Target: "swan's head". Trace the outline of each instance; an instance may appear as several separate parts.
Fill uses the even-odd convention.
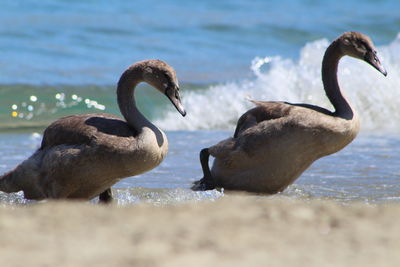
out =
[[[343,54],[357,58],[365,61],[376,69],[380,72],[385,76],[387,75],[387,71],[385,69],[382,65],[379,59],[374,45],[371,39],[367,36],[361,33],[357,32],[347,32],[340,36],[337,40],[339,43],[341,50]]]
[[[175,107],[182,116],[186,116],[186,112],[181,102],[179,91],[179,86],[175,70],[170,66],[166,63],[160,60],[148,60],[143,62],[143,80],[148,83],[154,87],[162,93],[165,94]]]

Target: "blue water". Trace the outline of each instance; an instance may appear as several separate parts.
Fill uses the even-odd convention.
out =
[[[361,134],[355,141],[341,151],[331,156],[322,158],[314,163],[298,180],[282,193],[271,196],[258,196],[262,197],[290,199],[323,199],[346,203],[354,201],[361,201],[369,204],[400,202],[400,156],[398,152],[400,147],[400,136]],[[118,203],[123,204],[147,202],[160,205],[193,201],[213,200],[231,194],[214,190],[203,192],[194,192],[190,190],[191,184],[202,176],[198,153],[202,148],[212,145],[233,133],[229,131],[173,131],[167,133],[170,147],[168,155],[164,161],[155,169],[139,176],[123,179],[112,188]],[[5,172],[26,158],[39,146],[41,138],[40,134],[34,133],[0,133],[0,172]],[[22,193],[4,194],[0,192],[0,203],[26,203]]]
[[[225,0],[183,1],[179,0],[159,1],[139,1],[5,0],[0,3],[0,172],[5,172],[29,156],[39,145],[43,128],[52,121],[64,115],[95,112],[119,113],[115,98],[115,85],[122,71],[135,61],[151,58],[158,58],[166,61],[176,69],[182,90],[183,102],[189,114],[183,119],[162,95],[144,86],[136,92],[139,109],[161,128],[167,130],[170,146],[168,157],[159,167],[143,175],[123,180],[115,186],[115,192],[119,203],[144,202],[163,203],[220,198],[225,194],[214,190],[206,193],[189,191],[190,183],[201,177],[197,151],[231,135],[239,116],[253,105],[245,99],[276,100],[311,103],[332,109],[322,90],[320,69],[323,54],[330,41],[347,30],[360,31],[369,35],[377,46],[378,53],[389,74],[385,78],[365,63],[346,57],[339,65],[339,83],[361,116],[361,133],[355,141],[339,153],[317,161],[297,181],[278,197],[301,198],[327,198],[342,202],[356,200],[370,203],[400,201],[400,183],[400,108],[400,0],[367,1],[350,0],[346,2],[305,0],[301,1],[280,0],[264,1]],[[0,199],[7,203],[23,202],[21,193],[8,195],[0,193]]]
[[[3,0],[0,4],[0,83],[55,84],[114,84],[125,67],[136,61],[149,58],[157,58],[165,60],[175,67],[181,80],[199,82],[237,80],[251,75],[248,65],[255,56],[273,56],[278,55],[290,58],[297,58],[301,47],[310,42],[324,38],[331,40],[345,31],[352,30],[361,31],[371,36],[378,45],[387,44],[394,40],[400,28],[400,2],[396,0],[368,1],[353,0],[338,2],[334,0],[317,1],[309,0],[298,1],[284,0],[263,1],[227,0],[182,1],[178,0],[157,1],[145,0],[130,1],[118,0],[113,1],[27,0]]]

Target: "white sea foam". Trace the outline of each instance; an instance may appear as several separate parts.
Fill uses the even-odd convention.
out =
[[[306,44],[301,50],[299,60],[296,61],[279,57],[256,57],[250,65],[255,78],[212,86],[206,90],[200,91],[183,92],[184,97],[183,101],[188,113],[187,117],[177,119],[176,112],[166,113],[164,118],[160,119],[155,123],[164,129],[171,130],[224,129],[233,129],[240,115],[254,105],[245,99],[266,100],[279,100],[299,103],[303,102],[322,106],[332,110],[332,107],[324,93],[321,78],[321,64],[324,51],[330,43],[325,39]],[[387,45],[377,47],[378,54],[389,74],[386,78],[367,64],[355,59],[346,57],[341,60],[338,74],[340,87],[359,113],[362,120],[362,130],[380,132],[400,132],[400,34],[393,42]]]

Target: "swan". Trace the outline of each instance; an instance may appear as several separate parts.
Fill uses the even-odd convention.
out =
[[[74,115],[61,118],[52,123],[45,129],[40,147],[33,155],[9,172],[0,177],[0,190],[9,193],[23,190],[25,198],[39,200],[47,198],[59,199],[64,198],[84,199],[88,200],[98,196],[101,202],[107,202],[112,201],[111,186],[123,178],[140,174],[150,170],[159,165],[167,153],[168,147],[168,142],[165,134],[148,120],[142,114],[136,107],[134,93],[136,85],[142,82],[146,82],[168,97],[171,102],[182,116],[186,115],[185,109],[181,103],[178,83],[174,69],[165,62],[158,60],[144,60],[131,65],[121,76],[117,88],[117,99],[119,108],[126,121],[110,114],[86,114]]]
[[[385,76],[388,74],[381,64],[371,39],[362,33],[354,32],[346,32],[331,43],[324,55],[322,65],[322,79],[325,92],[335,110],[332,112],[322,107],[306,104],[295,104],[284,102],[274,102],[252,101],[256,107],[247,111],[239,119],[233,136],[213,146],[200,150],[200,161],[204,176],[201,180],[194,182],[192,190],[207,190],[221,187],[228,190],[241,190],[250,192],[272,194],[280,192],[296,180],[315,160],[339,151],[351,142],[356,136],[359,131],[360,124],[358,115],[340,91],[337,78],[337,71],[339,60],[346,55],[363,60],[371,65]],[[210,171],[208,163],[210,154],[215,158]]]

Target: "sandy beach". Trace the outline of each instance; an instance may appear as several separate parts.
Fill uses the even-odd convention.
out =
[[[219,200],[175,205],[157,206],[146,204],[123,206],[112,205],[108,206],[79,202],[50,202],[33,204],[25,206],[1,206],[0,211],[0,265],[5,267],[14,266],[400,266],[400,229],[397,218],[400,213],[400,206],[396,204],[369,205],[364,203],[342,204],[315,200],[311,201],[263,199],[246,196],[228,196]]]

